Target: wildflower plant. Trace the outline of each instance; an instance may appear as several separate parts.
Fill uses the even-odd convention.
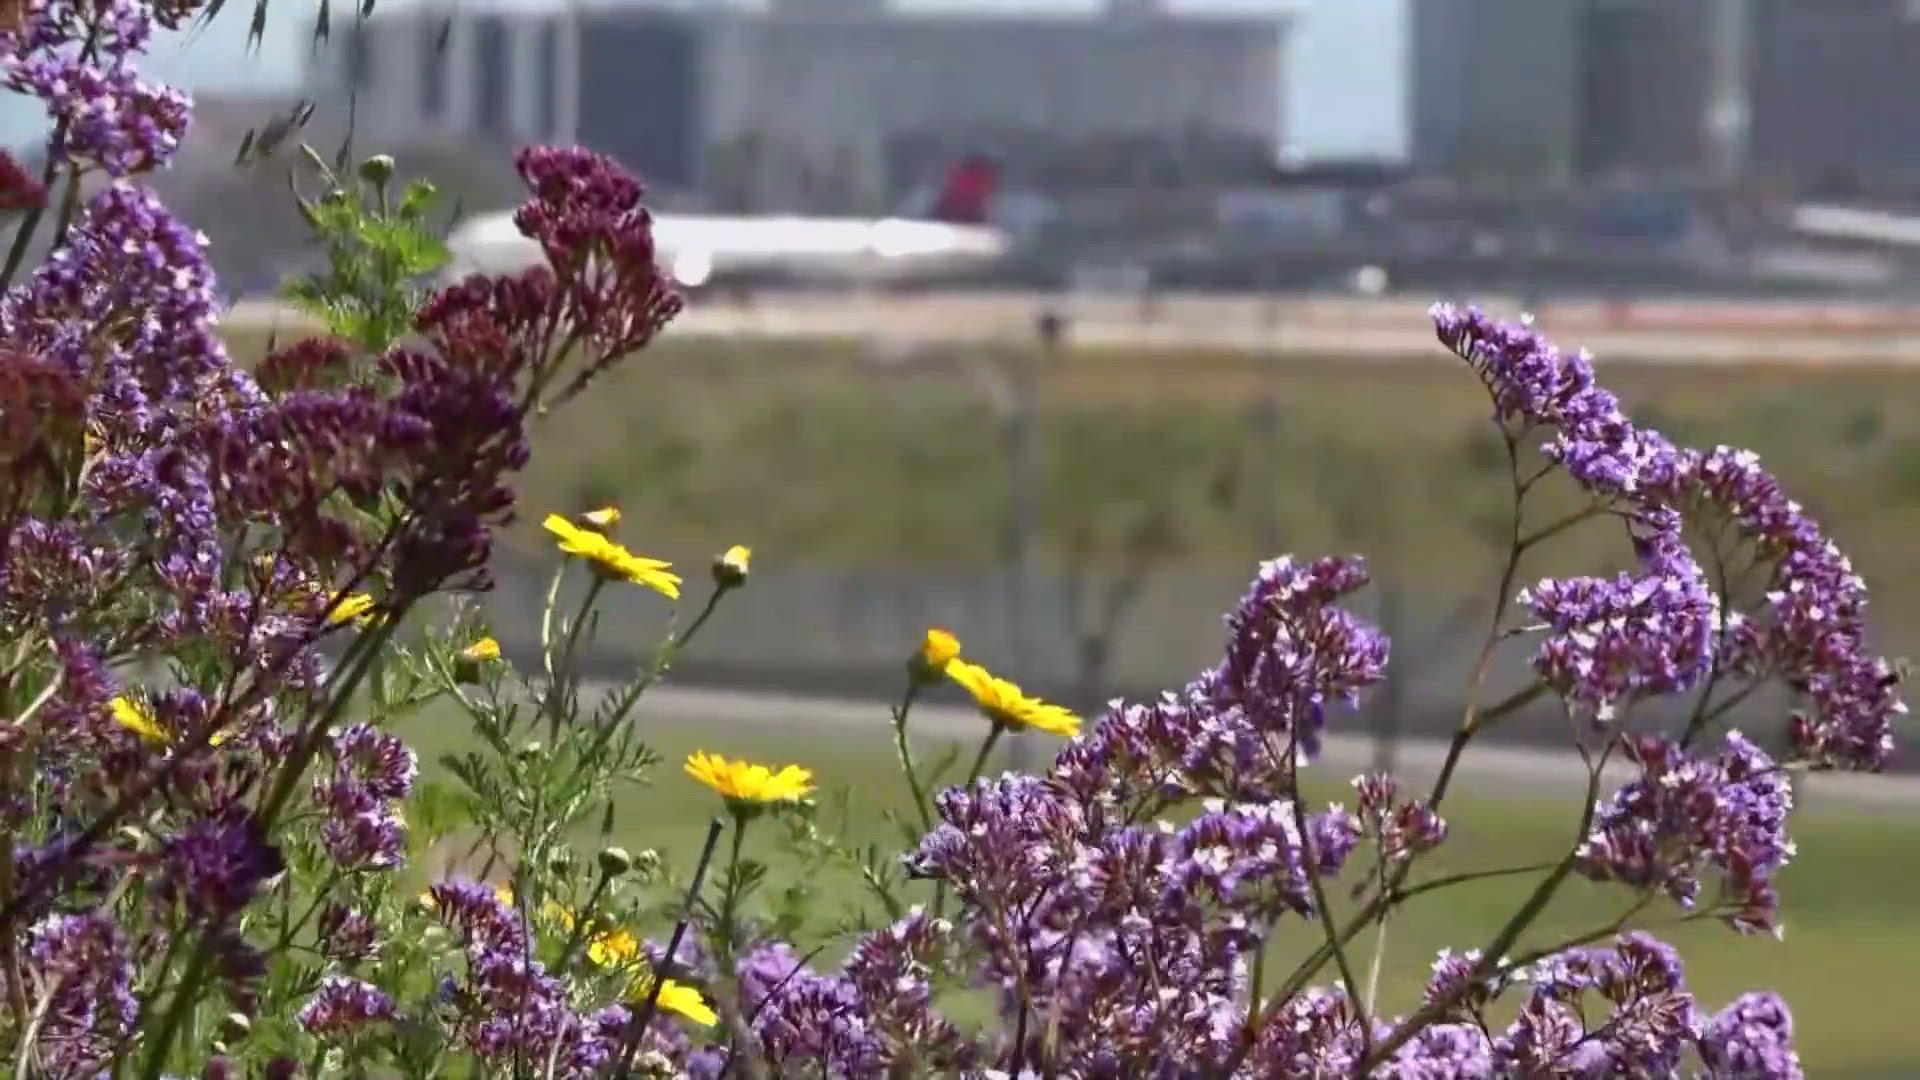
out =
[[[300,207],[328,255],[325,271],[290,288],[327,332],[277,348],[249,372],[225,355],[205,244],[132,180],[168,160],[187,122],[184,96],[140,81],[132,65],[154,29],[192,16],[192,6],[35,0],[0,45],[8,86],[45,101],[55,126],[42,175],[0,158],[0,206],[26,238],[55,210],[52,255],[21,278],[27,240],[15,239],[0,306],[0,1051],[16,1076],[1274,1077],[1801,1076],[1781,998],[1754,991],[1715,1011],[1688,992],[1681,958],[1653,933],[1677,922],[1717,920],[1735,933],[1779,933],[1796,779],[1807,771],[1873,771],[1891,755],[1901,675],[1870,649],[1862,578],[1750,453],[1687,449],[1630,422],[1583,355],[1562,353],[1529,326],[1436,307],[1438,337],[1487,388],[1512,494],[1500,586],[1454,736],[1431,785],[1379,773],[1355,779],[1354,808],[1310,804],[1301,786],[1326,734],[1387,671],[1389,642],[1344,603],[1368,582],[1358,558],[1268,561],[1227,618],[1220,660],[1178,690],[1085,720],[973,662],[945,629],[908,647],[890,734],[911,804],[899,852],[836,841],[830,780],[802,762],[734,760],[704,751],[665,771],[643,738],[642,701],[752,573],[748,547],[720,552],[703,584],[644,552],[645,527],[611,507],[543,520],[555,568],[534,642],[517,658],[478,619],[495,533],[513,521],[537,422],[646,347],[680,306],[656,267],[639,185],[609,159],[580,149],[529,148],[516,159],[530,193],[515,222],[547,257],[536,270],[429,286],[443,258],[430,186],[393,190],[394,163],[372,158]],[[1532,703],[1556,703],[1585,776],[1565,851],[1544,863],[1434,873],[1458,767],[1488,730]],[[1464,883],[1516,881],[1524,898],[1496,933],[1438,956],[1421,1002],[1394,1015],[1376,992],[1394,918]],[[621,798],[650,782],[683,784],[714,807],[690,873],[615,834]],[[672,609],[671,628],[620,679],[590,685],[581,673],[610,589]],[[981,711],[979,749],[961,783],[916,759],[911,716],[921,698],[950,693]],[[1520,584],[1528,555],[1573,528],[1614,528],[1631,571]],[[782,882],[773,849],[856,871],[878,908],[812,914],[806,881]],[[1534,923],[1576,876],[1613,891],[1615,916],[1563,940],[1540,940]],[[1725,730],[1731,710],[1773,685],[1798,701],[1777,740]],[[1042,774],[990,773],[991,748],[1011,729],[1061,742]],[[408,741],[427,718],[460,726],[460,748],[423,765]],[[1495,656],[1512,647],[1533,657],[1522,686],[1492,687]],[[1671,731],[1627,726],[1663,698],[1685,704]],[[1545,484],[1577,492],[1572,515],[1538,520]],[[950,1016],[958,990],[991,1002],[985,1026]],[[1633,774],[1607,791],[1610,762]]]

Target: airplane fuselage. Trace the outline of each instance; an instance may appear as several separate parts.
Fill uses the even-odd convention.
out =
[[[1001,231],[988,227],[903,218],[866,219],[849,217],[684,215],[666,214],[654,218],[654,237],[660,266],[684,286],[697,287],[726,276],[776,273],[800,278],[855,282],[884,282],[982,266],[1006,256],[1009,246]],[[516,272],[542,259],[538,246],[521,236],[506,213],[469,220],[449,238],[454,274]]]

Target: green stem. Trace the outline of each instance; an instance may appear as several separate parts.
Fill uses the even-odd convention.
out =
[[[553,970],[556,975],[564,975],[575,952],[583,941],[595,907],[613,878],[604,872],[599,876],[584,905],[574,913],[574,926],[567,942]]]
[[[592,608],[606,583],[606,578],[597,573],[592,575],[591,582],[580,606],[568,629],[559,664],[557,677],[550,679],[544,703],[549,716],[549,738],[557,744],[568,701],[572,694],[572,688],[576,682],[574,660],[581,633],[590,616]]]
[[[993,749],[1006,730],[1004,725],[995,720],[983,742],[968,774],[966,785],[970,790],[978,780],[984,769]]]
[[[907,723],[910,711],[917,697],[919,686],[917,680],[909,678],[907,689],[900,704],[893,713],[893,724],[897,756],[911,792],[924,834],[932,831],[930,801],[918,777],[907,734]]]
[[[745,812],[735,812],[728,867],[717,936],[720,947],[722,970],[728,970],[733,956],[739,944],[735,924],[736,911],[741,892],[739,879],[744,839],[749,818]]]
[[[281,769],[274,787],[262,802],[255,818],[269,834],[329,727],[344,710],[362,680],[371,669],[406,609],[404,605],[355,642],[324,710],[296,740],[294,754]],[[198,1003],[198,992],[214,954],[215,935],[203,933],[177,986],[168,1010],[163,1016],[140,1076],[147,1080],[158,1080],[173,1044]]]
[[[1482,983],[1508,954],[1513,945],[1546,907],[1575,867],[1580,846],[1591,829],[1599,783],[1612,748],[1611,744],[1597,761],[1589,763],[1589,777],[1580,824],[1568,853],[1536,887],[1522,906],[1482,951],[1480,961],[1456,991],[1438,997],[1398,1024],[1391,1033],[1366,1055],[1360,1073],[1365,1074],[1428,1024],[1451,1009],[1467,988]],[[1637,906],[1614,925],[1621,925],[1637,911]]]
[[[666,981],[673,976],[675,956],[688,928],[709,867],[725,822],[715,817],[710,823],[703,847],[685,898],[681,917],[676,923],[660,962],[653,972],[653,982],[646,1000],[632,1022],[618,1058],[620,1065],[617,1074],[620,1080],[629,1078],[644,1033],[657,1012],[659,998]]]
[[[27,216],[18,227],[4,265],[4,269],[0,269],[0,291],[10,288],[25,258],[26,253],[44,215],[45,201],[28,211]],[[58,162],[67,140],[69,121],[63,118],[55,126],[48,140],[48,159],[42,171],[41,181],[42,187],[50,189],[58,169]],[[89,50],[92,37],[89,33]]]
[[[1325,940],[1331,948],[1345,986],[1348,999],[1356,1011],[1356,1022],[1360,1031],[1363,1056],[1371,1046],[1372,1030],[1368,1007],[1361,999],[1362,988],[1356,978],[1329,903],[1327,894],[1316,863],[1317,853],[1312,850],[1309,827],[1299,787],[1297,731],[1289,740],[1286,755],[1292,811],[1296,830],[1305,849],[1302,861]]]

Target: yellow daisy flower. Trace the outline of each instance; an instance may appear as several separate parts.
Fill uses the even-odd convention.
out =
[[[109,704],[112,719],[121,726],[131,731],[149,743],[165,745],[174,741],[174,733],[165,726],[159,720],[145,704],[130,696],[116,696]],[[226,740],[225,733],[215,732],[208,738],[208,745],[218,747]]]
[[[661,988],[657,1001],[658,1008],[679,1015],[704,1027],[714,1027],[718,1021],[718,1016],[695,988],[668,979]],[[636,978],[632,1000],[644,1002],[652,988],[652,976],[648,974]]]
[[[377,602],[371,595],[364,593],[357,593],[341,597],[336,597],[327,617],[328,624],[335,626],[351,623],[363,626],[372,621],[370,613],[375,607]]]
[[[796,765],[789,765],[775,772],[765,766],[731,761],[718,755],[695,750],[687,759],[685,770],[688,775],[717,792],[731,804],[762,804],[797,801],[813,791],[812,772]]]
[[[171,735],[143,704],[127,696],[117,696],[110,701],[111,718],[117,723],[150,743],[163,744],[171,741]]]
[[[1068,738],[1077,737],[1082,721],[1070,710],[1029,695],[1013,682],[995,676],[978,665],[954,657],[946,664],[946,675],[970,693],[979,708],[992,722],[1008,727],[1029,728]]]
[[[597,574],[651,588],[672,599],[679,599],[681,578],[669,572],[670,563],[636,555],[599,532],[580,527],[557,514],[550,514],[542,524],[554,536],[561,551],[587,561]]]

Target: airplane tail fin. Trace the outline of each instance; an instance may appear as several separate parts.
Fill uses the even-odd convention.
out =
[[[949,168],[934,201],[931,214],[937,220],[953,224],[978,225],[988,223],[1001,178],[1001,164],[986,154],[974,154],[961,159]]]

